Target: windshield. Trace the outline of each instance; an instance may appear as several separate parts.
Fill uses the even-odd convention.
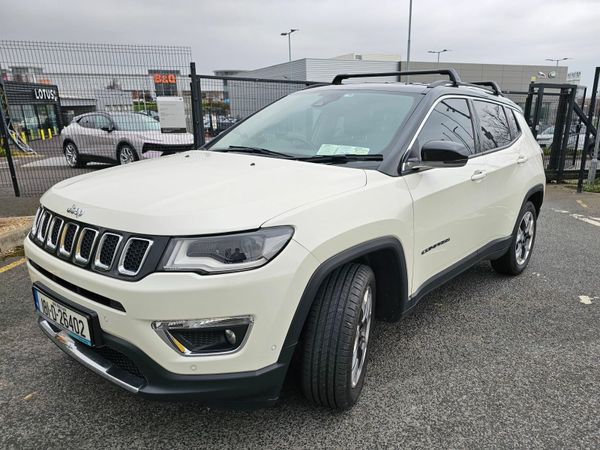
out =
[[[211,150],[223,150],[235,147],[254,147],[294,157],[305,157],[335,155],[354,155],[385,154],[390,151],[395,136],[408,116],[414,105],[418,94],[375,90],[351,90],[331,89],[329,90],[308,90],[289,95],[260,111],[208,146]]]
[[[160,123],[148,116],[140,114],[130,113],[132,114],[114,114],[111,116],[118,130],[127,131],[160,131]]]

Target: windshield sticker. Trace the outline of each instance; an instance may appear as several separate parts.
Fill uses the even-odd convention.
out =
[[[337,154],[356,155],[364,155],[369,154],[370,150],[369,148],[363,147],[352,146],[332,144],[322,144],[317,152],[317,155],[333,155]]]

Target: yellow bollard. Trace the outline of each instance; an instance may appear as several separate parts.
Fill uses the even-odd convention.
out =
[[[54,134],[55,136],[59,134],[58,131],[57,127],[53,127]]]
[[[51,129],[48,129],[48,139],[50,139],[51,141],[52,137],[52,133]]]
[[[27,144],[27,140],[25,132],[21,132],[21,138],[24,143]]]
[[[34,134],[33,130],[29,130],[30,136],[30,140],[34,141],[32,140],[34,140]]]
[[[43,129],[40,129],[39,131],[41,139],[44,141],[45,141],[45,133]]]

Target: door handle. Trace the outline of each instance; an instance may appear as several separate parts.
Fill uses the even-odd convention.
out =
[[[471,180],[474,181],[478,181],[483,180],[486,176],[487,178],[487,172],[484,170],[476,170],[471,177]]]
[[[521,164],[525,163],[528,159],[529,158],[525,155],[519,155],[517,159],[517,163],[520,164]]]

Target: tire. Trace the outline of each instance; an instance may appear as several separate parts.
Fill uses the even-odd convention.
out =
[[[127,144],[119,146],[117,153],[117,160],[119,165],[123,165],[131,163],[137,161],[139,161],[139,157],[135,149]]]
[[[83,168],[86,164],[82,159],[77,147],[75,143],[71,141],[66,141],[63,146],[63,151],[68,165],[72,168]]]
[[[527,201],[520,212],[509,250],[505,254],[499,258],[491,261],[491,265],[496,272],[507,275],[519,275],[527,266],[534,248],[537,225],[537,215],[535,207],[532,202]]]
[[[334,409],[343,410],[349,409],[357,402],[365,380],[369,349],[368,343],[374,314],[375,302],[375,278],[370,266],[354,263],[349,263],[337,269],[326,278],[318,291],[303,332],[301,362],[302,389],[305,395],[312,403]]]

